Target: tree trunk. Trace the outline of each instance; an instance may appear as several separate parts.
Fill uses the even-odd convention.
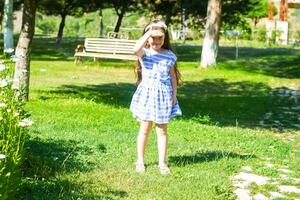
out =
[[[13,38],[13,0],[5,0],[4,5],[4,19],[3,23],[4,25],[4,51],[8,49],[14,49]]]
[[[168,27],[171,22],[171,15],[173,15],[169,12],[166,13],[166,18],[165,23]]]
[[[221,23],[222,0],[209,0],[208,4],[207,13],[207,20],[205,30],[205,37],[203,43],[201,58],[201,62],[200,67],[205,68],[216,65],[216,60],[218,51],[219,39],[219,34]]]
[[[257,17],[255,18],[254,19],[254,27],[255,29],[259,21],[259,18]]]
[[[123,18],[125,13],[125,9],[122,9],[122,11],[119,15],[118,13],[118,18],[117,23],[115,27],[114,32],[119,32],[119,31],[122,21]]]
[[[103,28],[104,30],[103,19],[102,8],[99,8],[99,19],[100,23],[99,30],[99,37],[102,38],[104,37],[104,32]]]
[[[4,13],[0,12],[0,22],[4,21],[3,20],[3,14]],[[0,29],[1,33],[3,31],[3,27],[1,22],[0,24]]]
[[[127,5],[123,5],[122,9],[121,7],[121,11],[120,14],[117,10],[118,19],[117,24],[116,24],[114,32],[117,33],[119,32],[122,22],[122,20],[125,14],[127,7]]]
[[[63,33],[65,25],[66,16],[67,16],[66,14],[62,14],[61,17],[61,21],[59,27],[59,31],[58,31],[56,43],[59,44],[61,43],[63,35]]]
[[[17,61],[16,61],[14,77],[13,88],[16,89],[17,95],[21,97],[24,101],[27,101],[29,96],[29,91],[30,69],[30,57],[32,40],[34,35],[35,21],[36,10],[37,4],[37,0],[25,0],[24,2],[22,22],[22,26],[18,42],[16,49],[16,55]]]

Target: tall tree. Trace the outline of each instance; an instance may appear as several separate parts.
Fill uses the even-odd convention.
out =
[[[233,28],[237,26],[244,26],[246,22],[244,21],[245,16],[251,9],[252,3],[257,0],[209,0],[207,7],[207,18],[205,28],[205,37],[203,43],[200,67],[204,68],[216,65],[216,61],[218,53],[219,39],[219,34],[221,27],[221,16],[222,18],[222,25],[226,24],[228,28],[232,27]]]
[[[181,23],[181,19],[183,8],[185,11],[186,17],[188,21],[188,26],[198,29],[202,29],[205,25],[208,5],[208,1],[190,0],[144,0],[140,3],[145,7],[155,16],[164,16],[166,23]],[[225,24],[229,27],[234,27],[239,25],[242,21],[244,22],[245,17],[254,6],[262,0],[222,0],[222,24]]]
[[[85,9],[90,2],[89,0],[55,0],[57,1],[49,0],[40,0],[38,10],[47,15],[51,15],[60,16],[61,20],[57,36],[57,41],[58,45],[61,42],[66,21],[66,18],[68,15],[73,16],[82,16],[84,13]]]
[[[226,29],[234,29],[238,28],[243,29],[249,29],[248,21],[245,19],[249,18],[247,16],[256,6],[262,0],[222,0],[222,26]]]
[[[251,19],[252,19],[255,28],[259,20],[260,19],[268,16],[268,0],[252,0],[251,3],[251,8],[249,12],[248,12],[246,16]]]
[[[183,4],[182,0],[175,1],[173,0],[146,0],[141,2],[143,6],[146,6],[149,11],[150,11],[152,15],[157,16],[163,16],[163,17],[165,21],[166,25],[169,25],[172,21],[171,17],[175,16],[180,15],[180,14],[182,10],[182,4]]]
[[[99,37],[102,38],[104,37],[104,32],[103,13],[103,9],[107,8],[111,8],[110,1],[108,0],[89,0],[90,2],[90,3],[85,5],[84,10],[87,12],[91,12],[98,11],[99,13]]]
[[[100,6],[99,11],[99,37],[102,38],[104,37],[104,31],[103,16],[102,9]]]
[[[126,12],[131,11],[135,11],[137,10],[138,2],[137,0],[111,0],[109,1],[112,6],[115,10],[118,17],[114,30],[114,32],[119,32],[119,30],[121,26],[124,15],[125,17]]]
[[[4,18],[3,22],[4,26],[3,34],[4,38],[4,51],[6,51],[8,49],[14,49],[13,38],[13,0],[5,0],[4,3]]]
[[[129,2],[127,1],[118,0],[114,0],[113,2],[112,0],[112,3],[115,9],[116,13],[118,17],[117,22],[115,26],[114,32],[119,32],[120,27],[122,22],[122,20],[128,8],[129,4]]]
[[[27,101],[29,96],[29,91],[30,69],[30,61],[31,47],[33,36],[34,36],[35,20],[37,4],[37,0],[24,0],[22,23],[21,31],[16,49],[16,59],[17,57],[15,68],[13,87],[22,98],[23,100]]]
[[[219,34],[221,23],[222,1],[223,0],[210,0],[208,1],[207,14],[207,19],[205,29],[205,37],[203,43],[201,58],[201,62],[200,67],[205,68],[216,65],[216,60],[218,51],[219,39]]]

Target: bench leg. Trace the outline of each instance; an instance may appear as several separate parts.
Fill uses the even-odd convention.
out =
[[[80,59],[80,57],[79,56],[75,56],[75,60],[74,63],[77,64],[79,63]]]
[[[95,58],[94,56],[93,61],[96,62],[97,60],[96,56]]]

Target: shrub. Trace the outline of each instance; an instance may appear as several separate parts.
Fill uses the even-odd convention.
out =
[[[36,26],[36,31],[38,34],[51,35],[56,33],[58,28],[57,19],[49,17],[46,17],[38,13],[37,15]]]
[[[0,199],[12,199],[18,190],[21,178],[21,173],[20,166],[22,161],[23,149],[24,143],[26,139],[28,130],[25,128],[29,126],[33,123],[27,118],[28,116],[24,110],[24,103],[16,97],[14,90],[12,88],[13,65],[12,62],[6,59],[0,61]]]
[[[265,42],[266,40],[266,36],[267,30],[264,28],[260,28],[262,29],[258,29],[257,32],[255,39],[258,41],[260,41]]]

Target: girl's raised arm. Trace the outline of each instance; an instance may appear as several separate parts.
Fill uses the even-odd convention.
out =
[[[138,57],[142,57],[144,53],[143,48],[145,45],[149,37],[151,36],[151,27],[150,30],[149,30],[146,32],[145,33],[136,43],[133,50],[134,50],[134,54],[138,56]]]

